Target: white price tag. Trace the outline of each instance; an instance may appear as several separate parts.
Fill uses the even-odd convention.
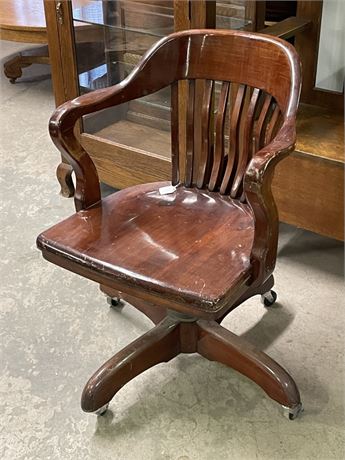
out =
[[[176,187],[172,185],[168,185],[170,186],[167,186],[159,188],[159,191],[160,195],[164,195],[174,193],[176,191]]]

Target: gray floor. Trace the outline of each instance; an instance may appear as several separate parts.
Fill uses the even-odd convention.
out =
[[[283,225],[276,274],[276,289],[280,298],[277,308],[264,310],[257,297],[252,299],[228,317],[224,324],[268,353],[290,371],[299,385],[305,408],[302,418],[291,422],[282,417],[279,406],[268,398],[258,387],[232,370],[194,355],[181,356],[169,363],[151,369],[124,387],[112,401],[110,411],[102,418],[83,413],[78,405],[82,387],[93,371],[112,354],[150,328],[150,322],[128,305],[120,312],[109,309],[96,285],[45,262],[35,248],[35,237],[39,232],[73,212],[73,202],[59,196],[55,173],[59,157],[48,136],[47,121],[54,107],[50,79],[30,81],[33,72],[47,74],[47,68],[25,69],[25,80],[12,86],[3,77],[1,83],[1,263],[1,329],[0,424],[1,435],[0,458],[5,459],[160,459],[164,460],[211,459],[344,459],[344,323],[343,246],[338,242]],[[1,57],[8,56],[20,47],[16,44],[2,42]]]

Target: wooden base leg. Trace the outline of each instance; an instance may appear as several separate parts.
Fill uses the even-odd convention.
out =
[[[60,192],[63,197],[69,198],[74,196],[75,188],[74,190],[74,185],[72,179],[72,175],[73,169],[68,163],[62,162],[58,165],[56,172],[56,175],[61,188],[61,192]]]
[[[271,398],[279,403],[290,411],[291,418],[295,418],[298,414],[301,408],[300,394],[294,381],[290,375],[276,362],[263,352],[257,350],[251,345],[240,337],[227,330],[214,321],[209,321],[200,320],[197,322],[199,330],[197,350],[199,354],[213,361],[217,361],[234,369],[249,378],[261,387]]]
[[[117,392],[129,381],[144,371],[159,363],[166,362],[170,360],[180,353],[179,325],[179,321],[168,316],[151,330],[130,344],[105,363],[91,378],[86,385],[83,392],[81,402],[82,409],[87,412],[96,412],[107,407],[107,405]]]
[[[274,400],[283,406],[285,415],[291,419],[296,418],[302,409],[299,391],[292,377],[276,362],[263,352],[257,350],[242,338],[225,329],[216,321],[206,321],[175,312],[169,311],[167,315],[150,331],[133,342],[109,360],[93,375],[84,388],[81,404],[84,411],[99,414],[103,413],[114,396],[125,384],[142,372],[159,363],[169,361],[180,353],[198,353],[209,360],[217,361],[234,369],[249,378],[258,385]],[[153,313],[150,309],[147,316]]]

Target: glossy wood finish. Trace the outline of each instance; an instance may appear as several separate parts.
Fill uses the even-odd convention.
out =
[[[224,328],[214,321],[210,322],[202,320],[194,321],[185,321],[177,316],[169,315],[151,330],[116,354],[95,372],[86,385],[83,392],[81,404],[84,411],[89,412],[94,412],[105,406],[126,383],[142,372],[159,363],[167,362],[181,353],[198,353],[208,359],[217,361],[230,367],[257,383],[271,398],[286,407],[293,409],[300,404],[300,394],[294,381],[281,366],[263,352],[258,351],[244,340]]]
[[[243,291],[239,288],[249,279],[249,259],[254,235],[253,218],[248,206],[205,190],[178,188],[175,193],[161,196],[157,190],[168,183],[157,183],[125,189],[104,199],[100,204],[76,214],[44,233],[39,239],[39,248],[53,252],[58,257],[71,260],[73,271],[77,270],[75,263],[91,269],[109,280],[107,284],[126,292],[131,288],[140,289],[149,294],[156,295],[155,304],[165,306],[167,297],[175,302],[182,311],[188,312],[191,307],[196,313],[200,310],[215,316],[237,293]]]
[[[167,362],[179,354],[179,343],[177,338],[178,332],[178,321],[166,316],[166,318],[154,328],[133,342],[106,362],[101,368],[97,370],[87,383],[82,394],[82,410],[89,412],[93,412],[107,404],[122,387],[129,381],[142,372],[159,363],[163,362]]]
[[[274,400],[287,407],[296,407],[300,402],[300,396],[296,384],[286,371],[273,360],[264,353],[257,350],[249,343],[224,328],[215,322],[208,322],[201,320],[197,322],[199,329],[199,338],[197,348],[198,353],[210,360],[220,362],[236,370],[254,381],[263,388],[266,393]]]
[[[198,352],[207,358],[217,360],[236,369],[259,384],[270,397],[292,409],[300,404],[299,392],[291,377],[273,361],[218,325],[231,310],[248,298],[272,288],[277,245],[278,225],[277,213],[271,191],[271,183],[275,165],[293,149],[295,140],[295,120],[300,87],[299,61],[293,47],[278,39],[250,33],[200,30],[173,34],[163,39],[150,50],[129,77],[116,86],[84,95],[59,107],[50,120],[50,131],[55,144],[72,164],[77,178],[75,201],[77,213],[38,236],[38,246],[47,260],[100,283],[106,291],[120,292],[155,322],[168,313],[155,328],[113,357],[97,371],[86,386],[82,399],[82,407],[87,411],[94,411],[105,405],[126,382],[154,364],[168,360],[180,353]],[[81,116],[154,92],[167,85],[173,85],[172,98],[177,99],[176,86],[179,80],[186,80],[188,99],[186,118],[181,120],[173,114],[172,141],[174,145],[172,173],[176,190],[166,194],[159,192],[164,183],[154,183],[128,188],[101,200],[96,167],[76,137],[74,127]],[[181,158],[185,159],[184,168],[180,168]],[[157,316],[153,312],[158,305]]]

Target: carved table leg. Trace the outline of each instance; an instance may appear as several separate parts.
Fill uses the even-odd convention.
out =
[[[202,320],[197,321],[199,329],[199,338],[197,348],[198,353],[210,360],[217,361],[230,367],[236,370],[258,384],[271,398],[279,403],[290,411],[291,418],[295,418],[298,414],[301,408],[300,394],[294,381],[290,375],[276,362],[263,352],[257,350],[249,343],[224,328],[214,321],[210,322]]]
[[[49,64],[48,46],[43,46],[28,50],[23,51],[16,56],[9,60],[4,64],[4,72],[7,78],[9,78],[11,83],[15,83],[16,79],[22,77],[22,68],[27,67],[35,63],[44,64]]]
[[[26,67],[30,65],[30,63],[24,62],[22,60],[20,54],[4,63],[4,70],[5,76],[9,79],[12,84],[14,84],[16,80],[22,76],[22,68]]]
[[[179,320],[168,317],[151,330],[130,344],[110,359],[97,371],[93,375],[84,388],[81,401],[82,409],[87,412],[96,412],[104,409],[114,396],[125,384],[144,371],[157,364],[163,362],[167,362],[180,353],[179,324]]]
[[[68,163],[62,162],[58,165],[56,172],[57,178],[61,188],[61,192],[60,192],[62,196],[68,198],[74,196],[74,185],[72,179],[72,175],[73,169]]]

